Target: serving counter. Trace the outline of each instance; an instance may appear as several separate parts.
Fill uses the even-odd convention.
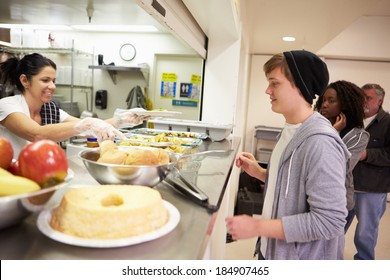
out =
[[[209,240],[220,205],[226,190],[240,141],[239,138],[232,137],[219,142],[213,142],[206,139],[194,152],[217,150],[225,150],[226,153],[205,154],[201,156],[195,156],[183,166],[182,174],[186,179],[200,188],[209,198],[209,207],[195,202],[163,181],[155,187],[161,194],[163,198],[177,208],[180,214],[180,220],[177,226],[170,232],[156,239],[149,241],[128,246],[113,248],[93,248],[70,245],[53,240],[40,232],[36,225],[38,213],[27,218],[20,224],[0,231],[0,259],[87,259],[91,260],[102,259],[147,259],[166,260],[180,259],[184,260],[195,259],[200,259],[204,257]],[[72,186],[98,184],[89,174],[82,162],[76,155],[68,158],[70,170],[75,174],[68,186],[57,191],[49,201],[47,206],[58,204],[63,194],[67,188]]]

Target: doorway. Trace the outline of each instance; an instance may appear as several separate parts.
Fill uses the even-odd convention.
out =
[[[193,120],[200,120],[201,105],[203,76],[203,59],[196,55],[156,54],[155,56],[154,79],[150,97],[153,103],[153,109],[163,109],[171,111],[181,111],[180,119]]]

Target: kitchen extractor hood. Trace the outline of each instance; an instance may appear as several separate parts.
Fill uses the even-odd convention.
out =
[[[136,0],[139,6],[156,19],[161,24],[173,32],[179,39],[183,40],[195,50],[201,57],[205,59],[207,54],[207,37],[189,11],[181,0]]]

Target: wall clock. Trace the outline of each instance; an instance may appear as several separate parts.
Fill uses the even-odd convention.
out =
[[[120,57],[125,61],[130,61],[134,59],[136,55],[136,50],[135,48],[132,44],[128,43],[127,43],[122,45],[119,51]]]

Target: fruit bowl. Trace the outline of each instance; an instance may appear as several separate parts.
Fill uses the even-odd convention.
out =
[[[55,191],[65,186],[72,177],[69,171],[68,176],[65,181],[56,185],[46,188],[31,192],[24,193],[15,195],[4,196],[0,196],[0,230],[17,224],[27,217],[36,212],[40,212],[52,196]]]

